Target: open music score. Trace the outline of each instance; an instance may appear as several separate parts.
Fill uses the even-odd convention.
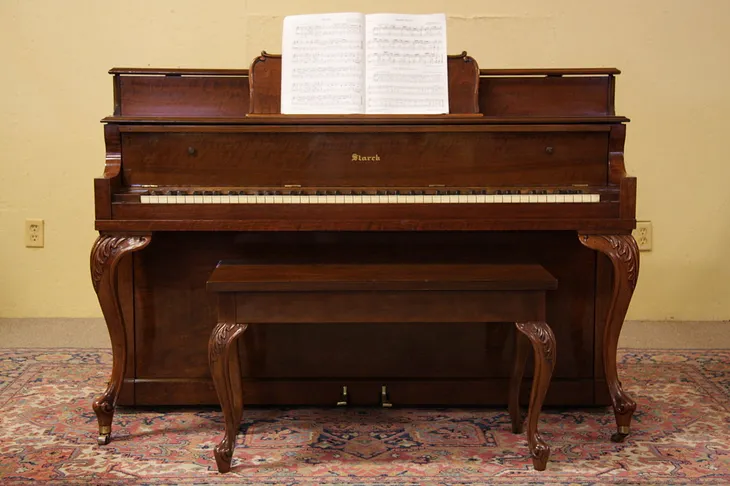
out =
[[[235,190],[230,188],[221,190],[153,190],[139,195],[139,202],[143,204],[254,204],[258,205],[275,204],[464,204],[547,204],[598,203],[602,201],[600,193],[585,189],[568,188],[554,189],[460,189],[454,188],[432,189],[362,189],[283,189]]]
[[[449,114],[449,103],[445,16],[441,14],[424,15],[338,13],[288,16],[284,21],[282,56],[281,114]]]

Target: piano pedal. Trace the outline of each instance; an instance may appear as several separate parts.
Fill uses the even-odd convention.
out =
[[[348,406],[349,404],[349,397],[347,389],[347,386],[343,386],[342,389],[340,400],[336,402],[336,406],[340,407],[343,406]]]
[[[387,388],[384,384],[381,388],[381,393],[380,397],[381,401],[381,406],[384,408],[392,408],[393,404],[389,401],[388,397]]]

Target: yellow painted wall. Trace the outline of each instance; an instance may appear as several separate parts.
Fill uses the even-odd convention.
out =
[[[654,223],[654,251],[642,254],[640,282],[628,317],[635,319],[666,319],[709,320],[730,318],[730,194],[729,190],[730,81],[730,0],[550,0],[351,1],[312,0],[308,2],[264,0],[127,0],[120,2],[96,0],[0,0],[0,62],[0,292],[0,317],[100,316],[88,273],[88,254],[94,238],[92,179],[102,173],[104,151],[100,119],[112,112],[112,83],[107,71],[112,66],[245,68],[259,51],[280,52],[281,19],[287,14],[336,11],[401,12],[446,12],[449,16],[449,51],[455,53],[466,49],[484,68],[614,66],[623,70],[617,85],[617,112],[631,118],[626,149],[627,169],[639,178],[638,217]],[[22,245],[25,218],[43,218],[46,222],[46,248],[30,250]]]

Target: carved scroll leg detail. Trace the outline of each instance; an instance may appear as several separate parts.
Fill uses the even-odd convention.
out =
[[[511,418],[512,432],[519,435],[523,430],[523,422],[519,404],[519,397],[522,380],[529,350],[529,341],[522,332],[515,332],[515,355],[508,393],[508,410]]]
[[[601,252],[608,256],[612,263],[614,272],[612,294],[604,332],[603,347],[603,360],[607,383],[613,406],[618,431],[610,437],[613,442],[621,442],[629,435],[632,416],[636,408],[636,403],[628,393],[624,390],[618,377],[617,364],[617,349],[619,337],[630,302],[638,279],[639,263],[639,252],[638,247],[632,235],[579,235],[580,242],[587,247]]]
[[[214,384],[223,411],[225,426],[225,432],[223,438],[214,450],[215,459],[219,472],[225,473],[230,471],[235,441],[242,415],[243,402],[237,339],[247,328],[246,324],[220,322],[214,329],[209,342],[209,363]]]
[[[534,352],[534,374],[530,397],[527,424],[527,434],[529,447],[533,460],[533,467],[539,471],[545,470],[550,453],[550,448],[542,439],[537,429],[540,412],[549,386],[555,363],[555,354],[556,346],[554,334],[551,329],[545,322],[533,321],[522,323],[516,323],[516,327],[529,339],[532,344]]]
[[[126,340],[125,324],[119,300],[117,270],[119,262],[126,254],[140,250],[147,246],[151,240],[151,236],[120,236],[100,235],[92,247],[90,262],[92,282],[96,293],[109,331],[112,347],[113,362],[111,377],[107,387],[103,394],[95,399],[92,406],[98,420],[99,428],[98,445],[105,445],[110,441],[112,421],[116,403],[123,379],[126,366],[127,345]]]

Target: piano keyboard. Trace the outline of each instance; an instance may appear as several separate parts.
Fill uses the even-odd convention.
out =
[[[155,191],[140,195],[140,203],[145,204],[482,204],[505,203],[600,203],[600,193],[586,193],[580,190],[567,189],[554,191],[540,190],[521,191],[517,190],[492,191],[480,190],[460,191],[456,190],[426,191],[393,191],[245,191]]]

